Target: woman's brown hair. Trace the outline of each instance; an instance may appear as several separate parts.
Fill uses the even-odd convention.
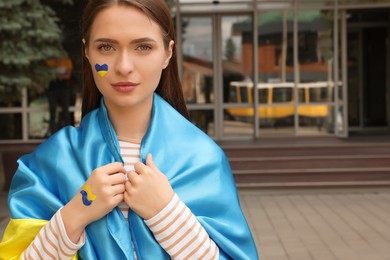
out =
[[[85,49],[89,41],[91,27],[97,14],[103,10],[113,5],[119,5],[136,7],[143,11],[146,15],[159,25],[162,31],[165,48],[168,49],[170,40],[175,42],[175,33],[172,18],[169,10],[164,0],[89,0],[84,10],[82,22],[82,35],[85,42],[83,49],[83,57],[82,61],[83,73],[83,86],[82,109],[82,117],[99,106],[102,94],[98,90],[94,81],[91,66],[85,55]],[[176,47],[174,44],[172,56],[168,66],[163,70],[159,84],[155,92],[163,98],[179,112],[185,117],[190,118],[187,110],[183,95],[182,88],[178,73],[178,64],[176,54]]]

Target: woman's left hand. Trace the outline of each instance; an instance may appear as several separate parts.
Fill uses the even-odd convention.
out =
[[[140,162],[136,163],[134,167],[135,171],[128,172],[128,180],[125,185],[124,200],[131,209],[145,220],[150,219],[158,213],[170,202],[174,195],[174,192],[167,178],[157,167],[154,163],[151,154],[148,154],[146,160],[146,165]]]

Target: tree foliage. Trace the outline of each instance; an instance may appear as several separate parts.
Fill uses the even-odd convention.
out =
[[[225,50],[225,56],[228,61],[234,61],[236,53],[236,50],[237,48],[232,38],[228,38],[226,41]]]
[[[15,96],[15,94],[19,92],[20,88],[28,86],[36,89],[45,88],[47,84],[54,76],[54,72],[47,64],[48,59],[56,57],[65,57],[66,53],[61,45],[61,31],[57,22],[56,14],[51,8],[43,4],[38,0],[2,0],[0,3],[0,94],[2,98]],[[66,4],[72,4],[71,0],[56,0]]]
[[[19,100],[19,90],[24,87],[37,91],[42,91],[55,76],[54,70],[48,66],[47,60],[53,58],[61,58],[69,55],[74,56],[73,49],[80,47],[70,39],[63,39],[70,36],[67,31],[80,30],[72,23],[63,19],[62,12],[60,16],[53,10],[54,5],[58,13],[58,3],[63,4],[73,4],[73,0],[0,0],[0,101],[15,100]],[[165,0],[171,9],[177,0]],[[62,44],[67,43],[67,50],[72,50],[70,54],[66,52]],[[75,48],[69,47],[69,43],[75,44]],[[76,7],[84,6],[77,2]]]

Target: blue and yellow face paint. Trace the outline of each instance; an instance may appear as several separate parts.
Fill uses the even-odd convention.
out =
[[[87,185],[84,185],[82,190],[80,192],[82,196],[82,201],[85,206],[90,206],[95,199],[96,199],[96,195],[92,193],[90,186],[86,184]]]
[[[102,77],[103,77],[107,74],[108,70],[108,65],[106,64],[99,65],[101,64],[95,64],[95,68],[98,74]]]

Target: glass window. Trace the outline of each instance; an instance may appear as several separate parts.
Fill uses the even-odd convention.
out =
[[[273,103],[277,103],[288,102],[292,101],[293,91],[293,89],[291,88],[274,88],[273,91],[273,99],[272,97]]]
[[[22,114],[18,113],[8,113],[6,114],[0,114],[0,140],[13,140],[22,139]]]
[[[223,115],[223,135],[239,135],[237,136],[253,135],[253,110],[253,87],[253,21],[252,16],[244,15],[227,15],[221,17],[221,38],[220,55],[222,59],[223,93],[223,103],[228,104],[234,103],[241,104],[247,104],[248,107],[242,108],[233,107],[225,109]]]
[[[249,11],[253,10],[252,0],[242,0],[238,1],[234,0],[221,0],[217,1],[205,0],[177,0],[181,4],[180,9],[181,12],[211,12],[209,11],[215,12],[222,11],[229,12],[245,11]]]
[[[262,104],[267,104],[268,102],[269,89],[259,89],[258,91],[259,95],[258,93],[259,97],[259,103]]]
[[[390,2],[387,0],[338,0],[338,5],[347,5],[345,6],[351,5],[353,6],[361,4],[368,4],[372,6],[376,4],[387,4]]]
[[[309,93],[310,101],[319,102],[320,96],[320,91],[316,88],[329,86],[331,88],[335,87],[333,80],[333,66],[334,62],[333,47],[333,11],[326,11],[317,10],[313,11],[302,11],[298,13],[298,56],[300,79],[301,83],[310,88]],[[327,95],[327,91],[325,89],[322,95]],[[313,82],[313,86],[309,84]],[[299,102],[303,102],[301,99]]]
[[[21,107],[21,97],[20,93],[16,93],[12,91],[10,92],[4,91],[3,93],[0,89],[0,109],[3,107],[7,108],[12,107]]]
[[[184,32],[182,41],[183,55],[183,90],[185,99],[187,103],[201,104],[214,103],[213,68],[213,59],[212,36],[212,22],[211,17],[185,17],[182,22]]]
[[[331,109],[333,98],[331,99],[331,94],[334,90],[335,86],[334,81],[334,48],[333,43],[334,39],[333,24],[333,10],[312,10],[308,11],[299,11],[298,16],[298,57],[300,80],[299,87],[305,90],[304,94],[299,93],[298,98],[298,103],[299,133],[303,135],[323,135],[330,134],[334,127],[332,121],[334,120]],[[329,101],[329,104],[317,104],[315,103],[325,103]]]
[[[309,95],[309,101],[310,103],[321,102],[327,102],[329,101],[328,88],[326,87],[308,87]]]
[[[243,108],[229,108],[224,110],[224,115],[225,119],[223,123],[223,134],[226,136],[253,136],[254,132],[253,123],[254,125],[254,111],[253,107],[247,107]],[[230,118],[230,120],[226,120]]]
[[[298,98],[301,103],[307,102],[306,101],[306,96],[305,98],[306,94],[305,96],[306,89],[304,88],[299,88],[298,93]]]
[[[233,101],[228,99],[228,92],[230,84],[234,84],[239,87],[241,99],[236,101],[240,103],[246,103],[251,102],[251,99],[246,92],[248,84],[252,82],[253,74],[253,56],[249,56],[248,53],[253,53],[251,48],[253,37],[252,20],[251,16],[223,16],[221,20],[222,26],[221,36],[222,38],[221,54],[222,60],[223,80],[224,102],[227,103],[232,103]]]
[[[259,105],[260,135],[292,135],[294,132],[294,105],[286,106],[286,102],[291,103],[293,99],[294,73],[293,22],[293,16],[292,12],[285,10],[277,11],[263,11],[259,13],[257,18],[258,34],[258,66],[257,71],[260,84],[266,88],[259,90]]]
[[[34,139],[39,139],[43,138],[48,137],[49,123],[49,113],[46,111],[41,111],[39,112],[30,112],[29,115],[29,138]]]
[[[241,87],[240,89],[240,93],[241,101],[243,103],[247,103],[249,102],[248,95],[248,88],[244,86],[245,87]]]
[[[199,128],[204,132],[210,136],[214,136],[215,134],[214,114],[213,110],[191,110],[190,113],[190,120]]]
[[[312,105],[307,104],[298,106],[299,120],[300,130],[300,134],[307,135],[331,135],[334,133],[333,116],[334,111],[330,106],[326,105]]]
[[[230,85],[229,88],[229,97],[228,101],[232,103],[236,103],[239,102],[237,93],[237,89],[240,88],[235,86],[236,85]]]

